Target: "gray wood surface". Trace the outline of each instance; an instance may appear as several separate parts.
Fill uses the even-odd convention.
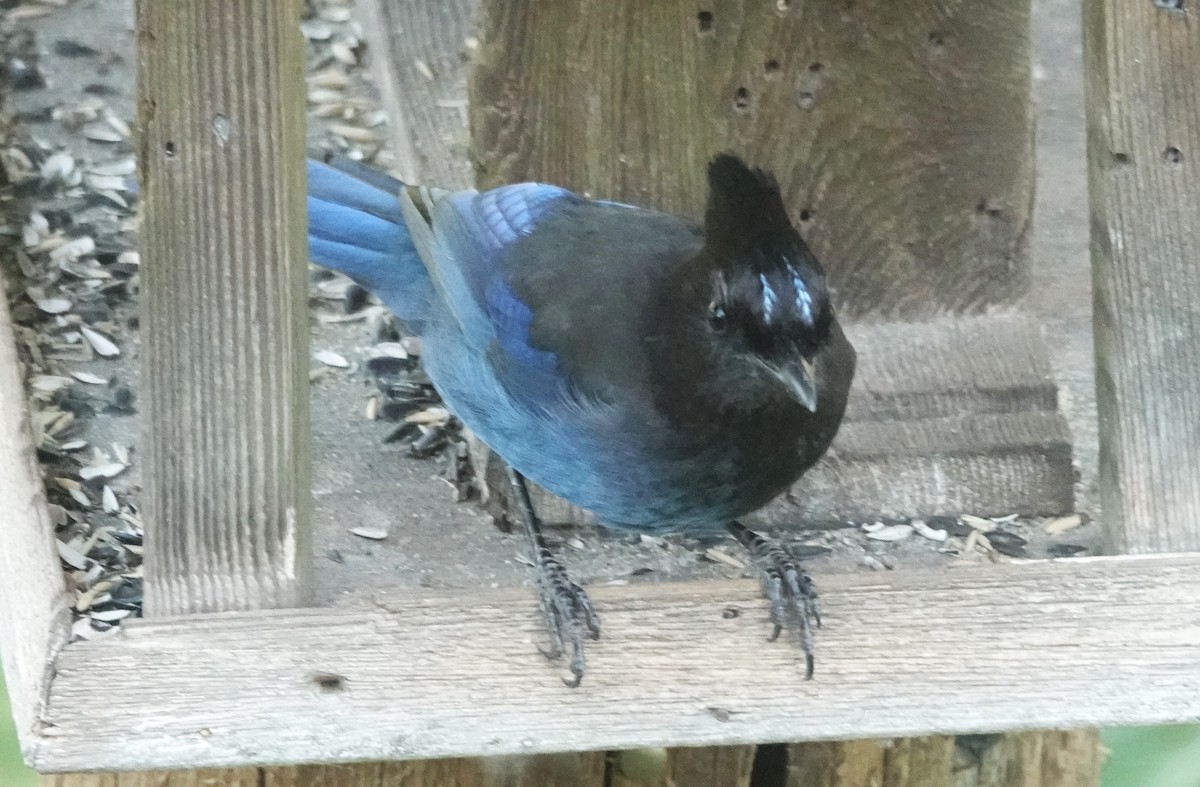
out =
[[[1191,4],[1174,11],[1164,3],[1087,0],[1084,27],[1093,269],[1095,285],[1095,331],[1100,432],[1100,490],[1113,550],[1122,552],[1174,551],[1200,548],[1200,265],[1200,44],[1200,30]]]
[[[586,0],[494,0],[481,4],[480,45],[470,80],[472,152],[480,186],[539,179],[592,194],[699,217],[706,199],[705,167],[715,153],[730,149],[778,175],[790,212],[827,268],[845,314],[883,314],[918,321],[938,312],[976,311],[1018,299],[1028,284],[1027,239],[1033,194],[1033,130],[1030,94],[1030,2],[861,0],[853,3],[738,0],[597,3]]]
[[[559,673],[534,651],[543,626],[524,589],[376,596],[364,607],[244,612],[133,622],[113,641],[71,644],[60,655],[34,763],[42,769],[127,769],[460,756],[467,754],[523,754],[661,745],[706,745],[1014,730],[1063,726],[1160,723],[1200,717],[1200,695],[1195,690],[1200,636],[1200,554],[1017,562],[973,569],[818,577],[825,594],[816,679],[804,682],[799,648],[786,641],[768,644],[766,613],[756,582],[595,587],[590,590],[606,625],[606,637],[591,648],[589,678],[574,692],[562,686]],[[106,664],[138,674],[138,681],[111,681]],[[95,708],[104,707],[104,724],[95,723]]]
[[[467,42],[472,33],[478,0],[369,0],[355,4],[369,45],[372,72],[379,87],[379,97],[389,119],[389,137],[397,176],[412,182],[430,184],[445,188],[462,189],[474,186],[474,174],[468,157],[469,133],[466,78],[470,51]]]
[[[68,610],[70,603],[56,546],[40,471],[36,462],[29,415],[6,292],[0,280],[0,469],[0,509],[3,518],[0,527],[0,658],[15,724],[23,749],[32,746],[51,673],[54,653],[67,639],[70,620]]]
[[[137,3],[139,118],[141,141],[144,378],[147,382],[146,481],[146,611],[159,614],[296,605],[305,599],[310,565],[311,492],[304,169],[304,102],[298,1],[214,5],[198,0],[167,4],[142,0]]]

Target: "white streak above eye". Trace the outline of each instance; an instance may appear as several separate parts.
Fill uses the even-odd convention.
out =
[[[778,296],[767,280],[765,274],[759,274],[758,278],[762,288],[762,293],[764,316],[764,321],[767,325],[771,323]]]
[[[812,310],[812,296],[807,287],[801,278],[798,272],[792,270],[792,279],[796,292],[795,306],[800,313],[802,321],[811,326],[814,322]]]

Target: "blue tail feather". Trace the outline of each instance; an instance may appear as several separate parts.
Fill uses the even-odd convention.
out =
[[[375,294],[416,333],[420,332],[433,296],[432,285],[404,223],[397,197],[402,182],[364,168],[351,174],[325,164],[310,160],[308,164],[308,232],[310,257],[319,264],[347,275]]]

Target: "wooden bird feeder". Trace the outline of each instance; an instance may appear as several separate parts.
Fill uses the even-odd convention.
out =
[[[568,691],[533,648],[542,626],[528,587],[375,589],[368,575],[336,602],[316,591],[311,468],[337,439],[310,433],[306,297],[303,63],[298,1],[137,3],[145,402],[147,616],[101,642],[69,642],[70,605],[32,445],[9,316],[0,318],[0,651],[27,762],[60,786],[148,784],[132,773],[101,782],[75,772],[164,771],[156,785],[749,785],[755,761],[800,785],[1094,784],[1099,761],[1093,727],[1200,720],[1200,113],[1200,30],[1192,7],[1150,0],[1085,0],[1084,41],[1101,502],[1109,556],[817,575],[824,601],[817,679],[805,683],[794,648],[765,645],[766,609],[753,580],[591,586],[606,626],[581,689]],[[715,151],[733,150],[777,174],[793,216],[829,270],[863,356],[863,372],[835,458],[800,483],[801,509],[780,502],[766,513],[768,524],[955,512],[1059,514],[1073,507],[1071,445],[1042,333],[1025,309],[1037,262],[1029,251],[1035,180],[1029,1],[835,0],[359,0],[402,176],[451,187],[541,179],[592,194],[698,215],[705,197],[704,164]],[[969,742],[998,774],[960,777]],[[620,750],[666,747],[644,776]],[[460,107],[437,104],[469,82],[469,137]],[[137,679],[108,681],[106,665]]]

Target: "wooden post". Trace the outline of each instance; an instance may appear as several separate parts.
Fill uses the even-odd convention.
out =
[[[306,601],[311,560],[310,424],[309,415],[303,53],[299,28],[300,0],[241,3],[207,0],[137,0],[139,168],[143,194],[142,223],[144,374],[148,396],[146,446],[146,612],[159,615],[296,606]],[[260,786],[265,772],[252,768],[153,773],[73,774],[42,777],[45,787]]]
[[[924,320],[940,312],[978,311],[1015,301],[1028,287],[1027,237],[1033,198],[1029,2],[861,0],[855,3],[734,0],[593,3],[585,0],[483,0],[479,50],[471,82],[472,151],[480,187],[537,179],[583,191],[699,217],[707,197],[705,166],[715,153],[730,149],[776,174],[793,217],[834,280],[843,316],[867,314]]]
[[[33,749],[33,737],[40,724],[54,653],[69,637],[70,602],[55,545],[54,528],[48,513],[44,487],[30,439],[30,422],[17,352],[5,288],[0,281],[0,457],[6,457],[0,475],[0,506],[4,523],[0,530],[0,574],[8,580],[0,589],[0,658],[15,725],[24,752]]]
[[[1085,60],[1098,409],[1100,420],[1100,493],[1111,548],[1119,553],[1200,549],[1200,377],[1197,373],[1200,343],[1200,106],[1200,30],[1192,3],[1145,0],[1086,0],[1085,6]]]
[[[299,0],[247,4],[198,0],[170,3],[138,2],[140,169],[143,186],[144,366],[148,392],[147,463],[147,612],[157,614],[294,606],[304,601],[310,564],[310,509],[304,145],[304,105]]]

